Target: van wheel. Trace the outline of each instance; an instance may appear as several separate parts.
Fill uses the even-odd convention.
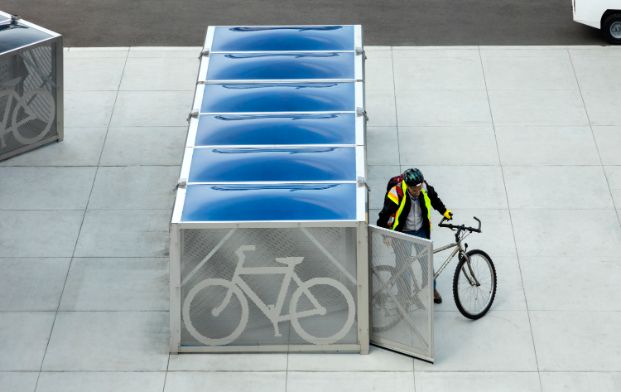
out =
[[[608,42],[612,44],[621,44],[621,14],[612,14],[605,19],[602,26],[602,30]]]

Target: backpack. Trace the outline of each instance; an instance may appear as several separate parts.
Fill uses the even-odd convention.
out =
[[[389,179],[388,183],[387,184],[386,192],[387,192],[394,186],[400,183],[403,179],[403,176],[404,175],[400,174]]]

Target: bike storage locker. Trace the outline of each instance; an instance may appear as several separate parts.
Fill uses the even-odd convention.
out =
[[[263,26],[259,27],[210,27],[207,31],[184,156],[171,225],[171,337],[170,352],[287,352],[292,351],[369,352],[369,315],[367,198],[364,135],[363,51],[360,26]]]
[[[49,143],[62,140],[63,135],[63,51],[61,35],[0,11],[0,161]]]

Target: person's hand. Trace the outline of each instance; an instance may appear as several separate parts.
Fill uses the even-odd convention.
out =
[[[391,244],[391,238],[387,236],[383,236],[383,241],[386,246],[390,246]]]
[[[447,220],[452,220],[453,216],[453,215],[452,211],[447,209],[443,215]]]

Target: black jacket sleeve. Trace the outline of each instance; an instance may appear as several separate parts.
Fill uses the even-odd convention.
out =
[[[431,185],[427,184],[427,193],[433,208],[443,215],[446,211],[447,209],[439,197],[435,190]]]
[[[389,218],[395,214],[399,206],[387,197],[388,191],[384,198],[384,204],[382,209],[379,213],[379,217],[377,221],[377,226],[390,229],[388,224]]]

